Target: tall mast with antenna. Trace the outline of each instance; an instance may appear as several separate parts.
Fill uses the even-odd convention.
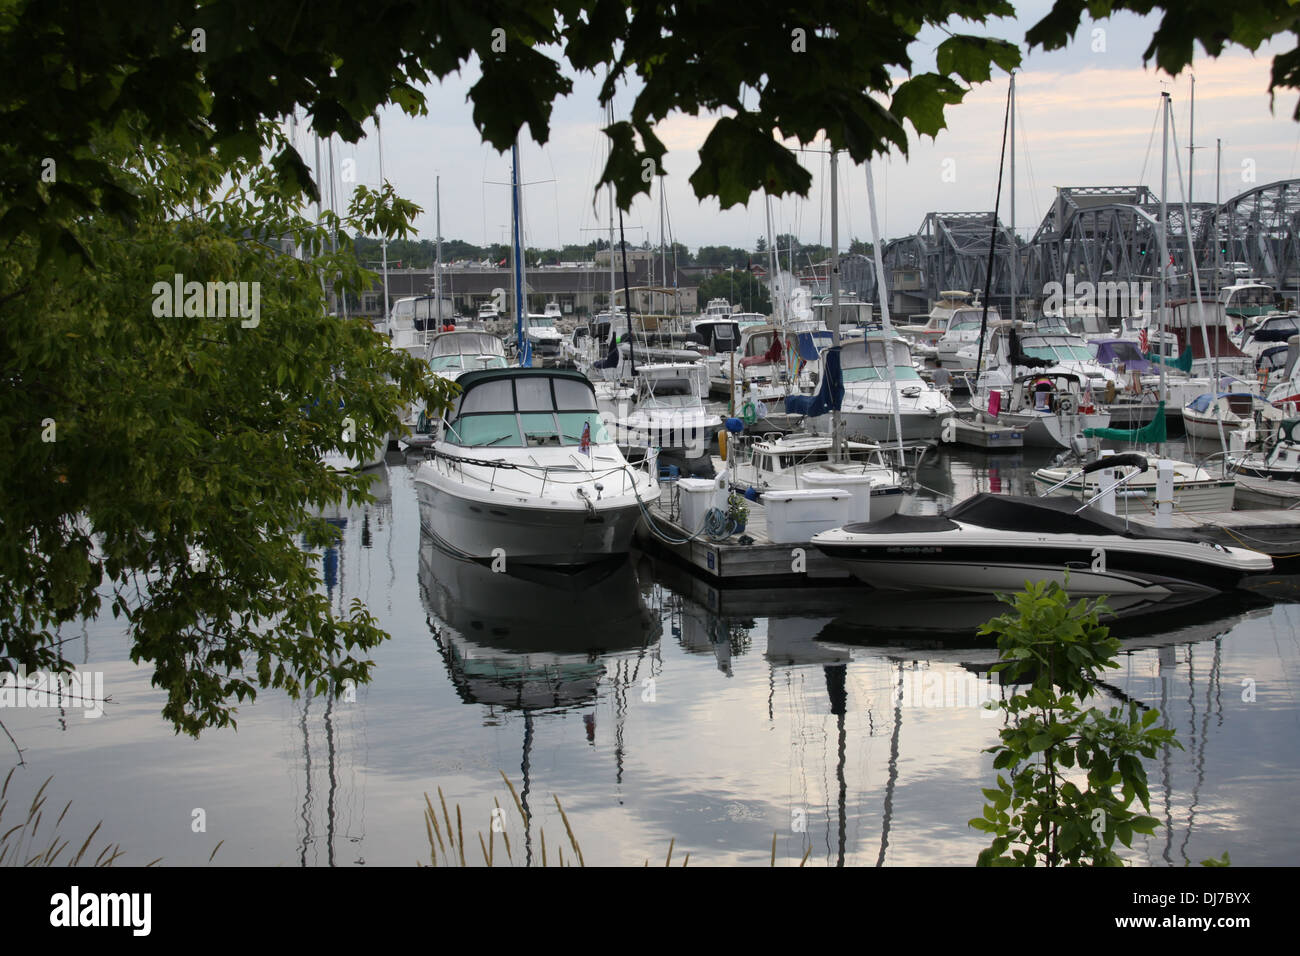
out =
[[[1018,260],[1019,256],[1016,223],[1015,199],[1016,193],[1015,158],[1016,154],[1015,143],[1015,71],[1010,74],[1010,95],[1011,99],[1010,112],[1010,189],[1009,212],[1012,241],[1010,269],[1011,287],[1010,310],[1009,315],[1013,324],[1016,318],[1016,303],[1018,292]]]
[[[1157,353],[1160,359],[1157,363],[1159,378],[1159,394],[1162,404],[1167,399],[1164,361],[1165,353],[1163,340],[1164,314],[1167,304],[1167,267],[1169,256],[1167,242],[1167,190],[1168,182],[1167,173],[1169,126],[1170,95],[1166,90],[1162,94],[1163,114],[1162,176],[1161,181],[1159,246],[1160,250],[1159,295],[1158,299],[1156,344]],[[1165,451],[1163,441],[1158,447],[1158,453],[1163,458]]]
[[[381,237],[381,252],[383,276],[384,308],[384,322],[386,328],[389,318],[390,305],[389,292],[389,284],[387,250],[387,237],[385,233]],[[381,192],[385,184],[382,137],[379,113],[376,113],[375,118],[376,131],[378,143],[380,186]]]
[[[831,222],[831,315],[832,347],[838,349],[841,345],[840,322],[840,259],[838,241],[838,207],[837,173],[838,169],[837,154],[834,146],[831,142],[830,166]],[[839,407],[833,407],[832,412],[832,461],[839,462],[842,457],[842,414]]]

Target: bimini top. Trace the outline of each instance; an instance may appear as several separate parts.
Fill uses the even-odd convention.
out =
[[[1079,503],[1072,498],[1016,496],[981,493],[969,498],[939,516],[910,516],[896,515],[877,522],[845,525],[845,531],[862,534],[918,533],[957,530],[956,522],[989,530],[1016,532],[1025,534],[1112,535],[1133,539],[1153,539],[1198,542],[1204,539],[1192,531],[1129,526],[1125,520],[1089,506],[1079,510]]]

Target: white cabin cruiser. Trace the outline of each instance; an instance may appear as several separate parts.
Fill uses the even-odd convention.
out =
[[[713,436],[721,427],[721,416],[708,411],[703,400],[709,390],[705,367],[698,363],[641,364],[631,385],[596,384],[595,389],[602,417],[619,447],[626,450],[653,447],[672,457],[679,457],[688,461],[706,457]]]
[[[970,371],[976,370],[973,353],[970,357],[970,365],[963,364],[959,357],[960,350],[969,345],[977,345],[983,320],[983,306],[965,306],[954,311],[949,320],[948,328],[936,343],[936,358],[945,367],[955,371],[963,369]],[[998,308],[990,306],[988,310],[988,328],[999,322],[1001,318]]]
[[[531,348],[534,366],[553,367],[558,363],[560,356],[560,349],[563,337],[556,323],[558,315],[549,312],[542,314],[530,313],[525,316],[523,332],[527,337]]]
[[[1018,591],[1028,582],[1056,582],[1074,595],[1140,595],[1156,600],[1177,593],[1206,593],[1235,588],[1245,575],[1269,572],[1273,560],[1259,552],[1225,547],[1187,531],[1138,526],[1065,498],[977,494],[939,516],[895,516],[883,521],[850,525],[813,535],[813,544],[864,582],[881,589],[981,592]]]
[[[898,396],[898,417],[901,422],[902,440],[906,442],[939,439],[945,420],[955,414],[955,408],[940,389],[922,379],[914,364],[907,340],[897,335],[888,338],[884,332],[868,332],[865,337],[842,345],[841,362],[845,391],[841,407],[845,435],[851,439],[873,442],[897,441],[899,436],[895,421],[893,390],[890,379],[890,364]],[[819,419],[815,425],[819,432],[827,429]]]
[[[419,465],[415,478],[423,528],[456,553],[479,559],[500,558],[521,564],[579,566],[628,551],[644,505],[659,496],[653,454],[635,468],[622,455],[601,421],[591,383],[575,370],[508,368],[469,372],[457,379],[462,391],[441,422],[429,459]]]

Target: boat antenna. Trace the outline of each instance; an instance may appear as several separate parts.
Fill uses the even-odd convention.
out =
[[[989,301],[991,290],[998,231],[998,214],[1006,156],[1008,129],[1014,86],[1013,82],[1009,87],[1003,127],[998,179],[991,225],[990,245],[985,287],[982,306],[982,315],[975,373],[978,382],[983,358],[983,348],[986,336]],[[1013,240],[1013,255],[1016,253]]]

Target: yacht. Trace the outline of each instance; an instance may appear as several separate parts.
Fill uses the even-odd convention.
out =
[[[653,453],[636,467],[628,463],[601,421],[592,384],[576,370],[505,368],[466,372],[456,380],[462,391],[441,421],[429,458],[418,466],[415,479],[423,528],[451,550],[468,557],[538,565],[579,566],[627,552],[644,507],[659,496]]]

